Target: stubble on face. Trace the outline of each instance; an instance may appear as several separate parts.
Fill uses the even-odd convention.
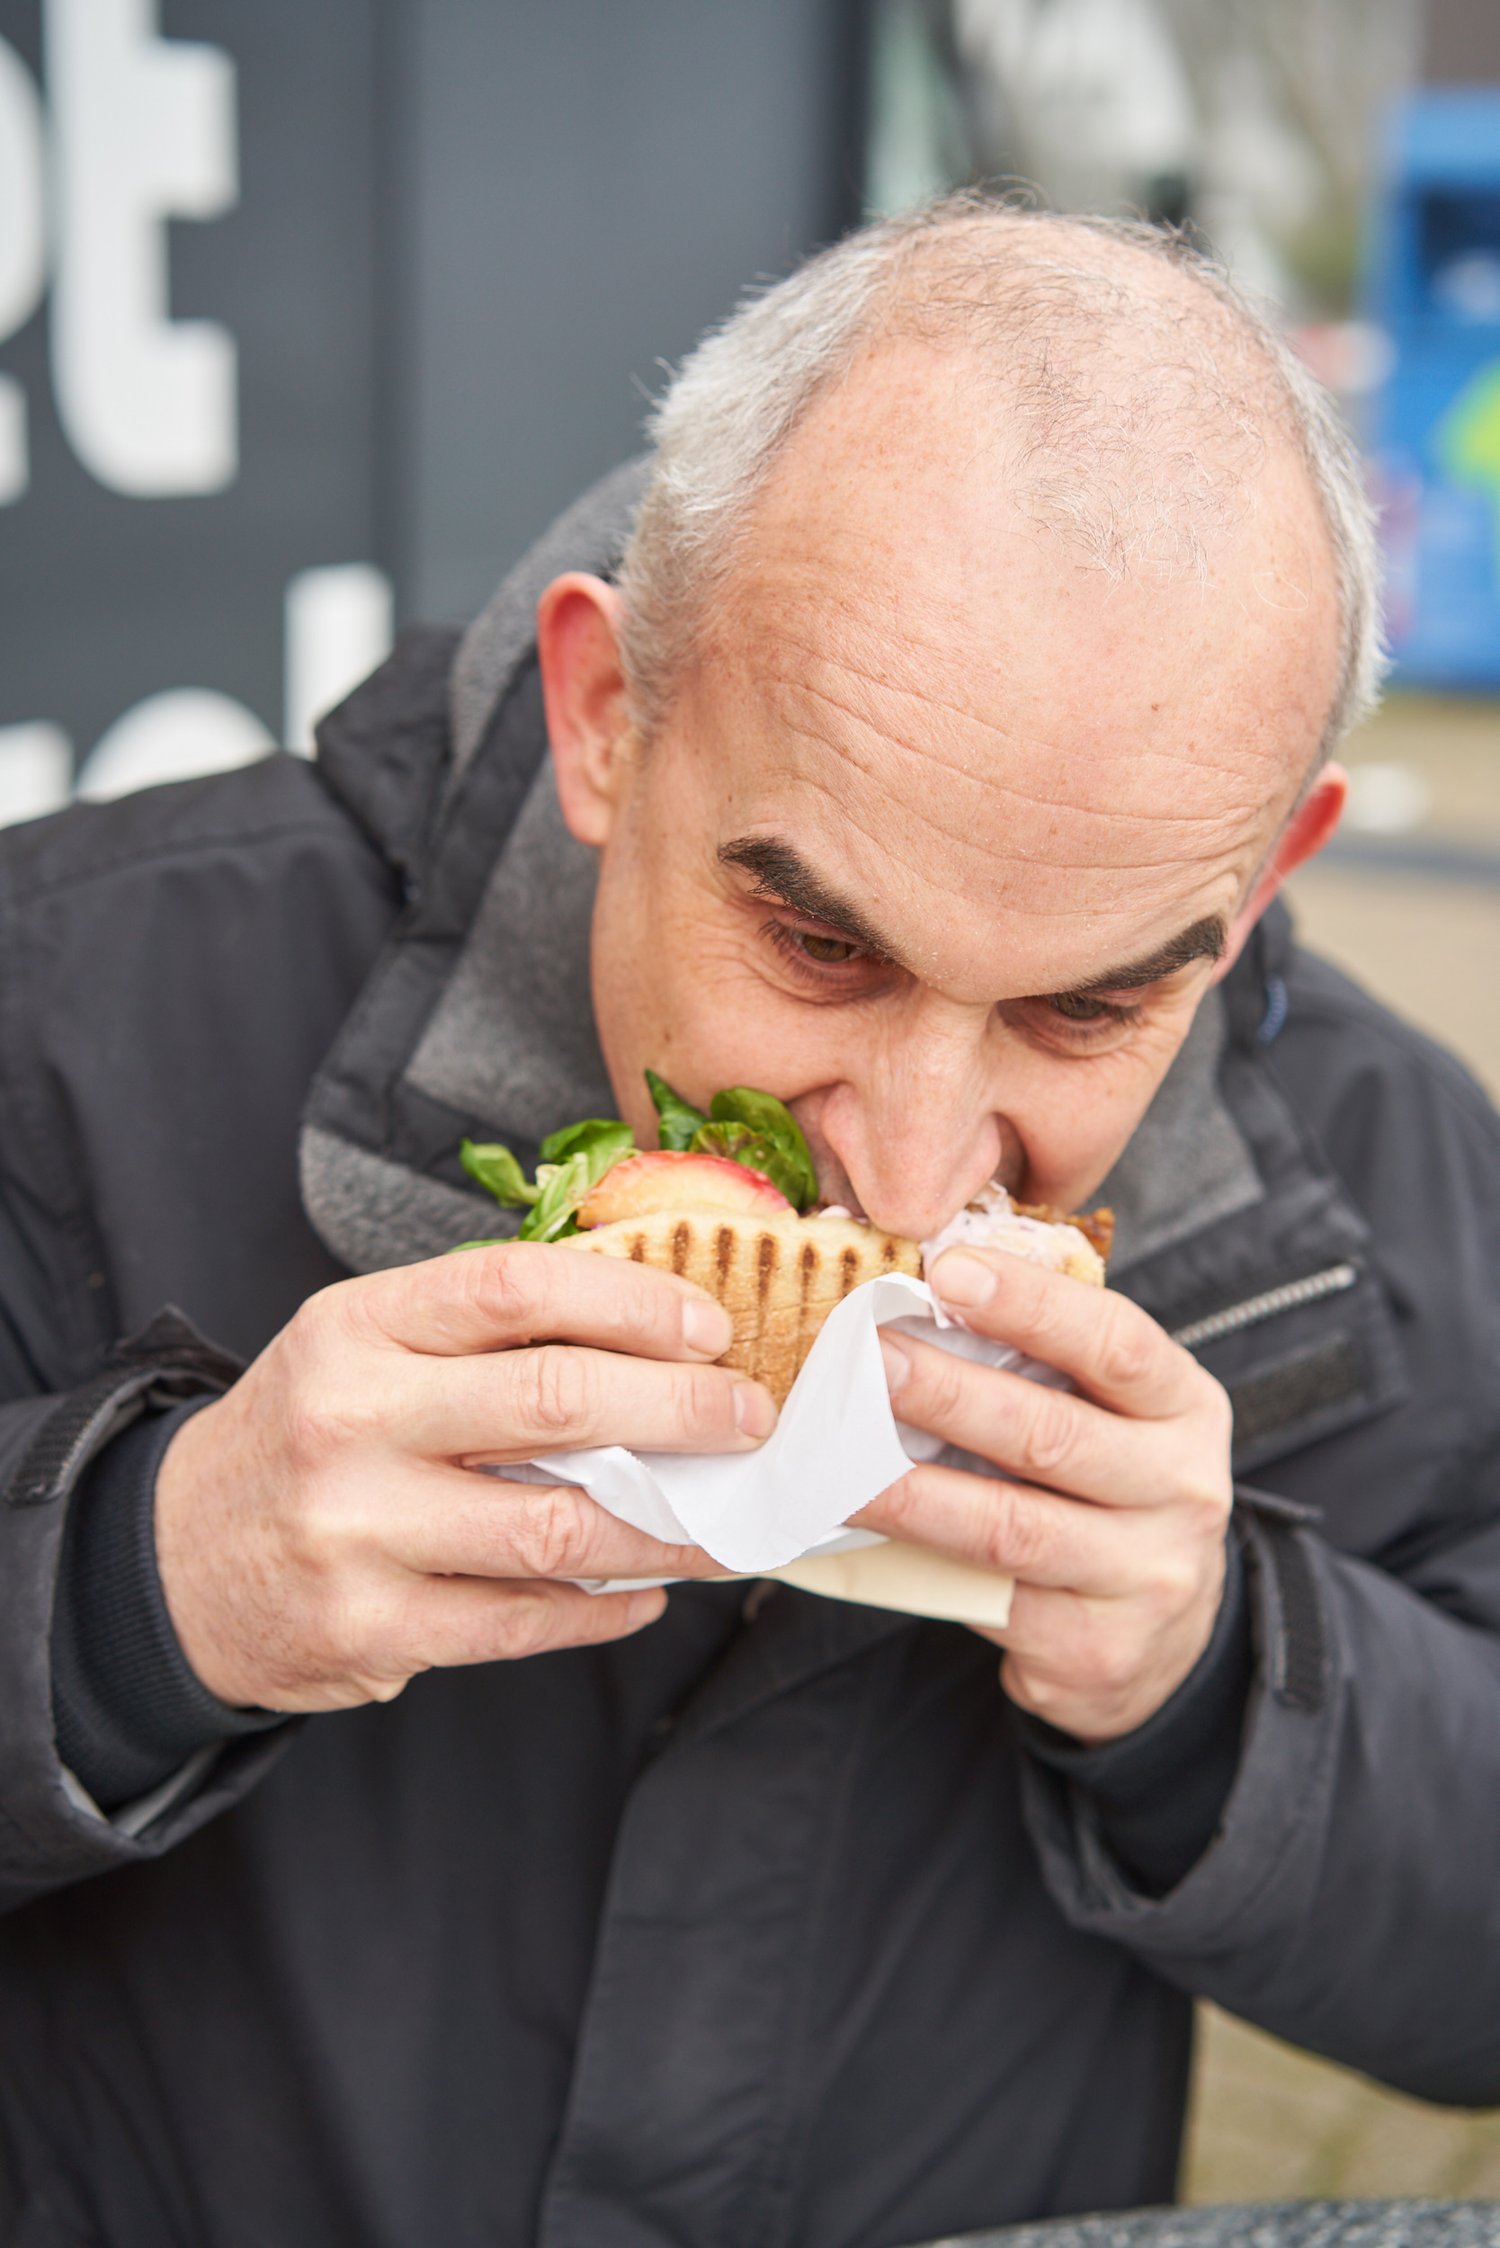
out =
[[[1016,501],[1006,479],[1010,435],[996,390],[951,356],[914,345],[892,347],[812,411],[758,501],[743,552],[660,735],[636,769],[604,857],[595,932],[596,1010],[616,1092],[639,1129],[640,1068],[654,1065],[699,1096],[726,1082],[759,1083],[793,1101],[819,1152],[825,1185],[903,1231],[940,1221],[994,1171],[1033,1197],[1073,1203],[1093,1191],[1129,1137],[1185,1036],[1210,974],[1202,961],[1150,996],[1127,1038],[1089,1049],[1052,1036],[1037,1001],[1084,991],[1206,921],[1231,922],[1314,760],[1334,685],[1337,627],[1328,544],[1300,463],[1273,444],[1195,572],[1106,576]],[[745,839],[779,840],[884,934],[899,973],[824,985],[793,973],[768,936],[778,905],[725,850]]]

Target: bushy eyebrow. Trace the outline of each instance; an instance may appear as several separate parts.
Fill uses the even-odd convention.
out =
[[[899,955],[860,909],[831,889],[790,844],[777,837],[736,839],[720,846],[717,855],[720,863],[741,868],[755,878],[756,894],[827,926],[864,949],[899,965]]]
[[[1221,960],[1228,944],[1228,927],[1222,916],[1215,915],[1199,920],[1158,949],[1136,961],[1100,974],[1066,993],[1047,996],[1088,997],[1105,992],[1140,990],[1170,977],[1198,959]]]
[[[792,845],[778,837],[743,837],[722,844],[716,853],[720,863],[742,869],[754,877],[756,894],[834,930],[863,949],[897,966],[903,965],[899,952],[859,908],[830,888]],[[1227,949],[1228,927],[1222,916],[1214,915],[1199,920],[1147,956],[1105,972],[1067,991],[1037,996],[1085,998],[1101,993],[1140,990],[1167,979],[1198,959],[1219,960]]]

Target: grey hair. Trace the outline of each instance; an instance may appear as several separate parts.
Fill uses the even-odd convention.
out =
[[[654,465],[621,570],[624,669],[633,723],[646,739],[662,721],[715,598],[727,582],[759,492],[808,409],[881,343],[903,335],[968,346],[979,369],[995,371],[1021,430],[1015,494],[1033,518],[1066,536],[1108,573],[1202,569],[1206,533],[1230,519],[1269,425],[1301,453],[1324,516],[1336,572],[1343,660],[1322,746],[1326,755],[1375,705],[1384,668],[1376,521],[1358,454],[1333,402],[1266,313],[1234,287],[1224,269],[1177,231],[1136,222],[1054,215],[967,190],[855,231],[781,281],[749,295],[684,361],[651,414]],[[1166,291],[1117,251],[1137,251],[1191,285]]]

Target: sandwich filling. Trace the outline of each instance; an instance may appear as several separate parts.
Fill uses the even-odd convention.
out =
[[[802,1130],[783,1102],[753,1088],[732,1088],[715,1095],[706,1114],[685,1102],[653,1071],[646,1075],[660,1122],[658,1149],[641,1150],[620,1120],[590,1119],[544,1140],[533,1181],[505,1146],[464,1142],[461,1158],[470,1174],[504,1205],[525,1208],[518,1236],[650,1264],[700,1284],[730,1311],[735,1339],[723,1362],[764,1382],[781,1403],[830,1312],[855,1287],[884,1273],[927,1274],[942,1251],[960,1245],[995,1247],[1101,1286],[1113,1222],[1108,1211],[1078,1217],[1018,1204],[995,1182],[929,1239],[920,1243],[887,1233],[843,1209],[818,1204],[816,1170]]]

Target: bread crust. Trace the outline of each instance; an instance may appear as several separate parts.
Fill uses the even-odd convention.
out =
[[[826,1318],[838,1302],[864,1281],[893,1271],[920,1276],[921,1256],[918,1244],[848,1219],[784,1217],[763,1220],[711,1211],[676,1211],[623,1220],[566,1237],[565,1246],[647,1264],[695,1282],[718,1300],[730,1314],[735,1338],[721,1362],[762,1382],[782,1405]]]
[[[733,1342],[721,1362],[762,1382],[782,1405],[823,1324],[838,1303],[864,1281],[892,1272],[921,1277],[921,1245],[848,1218],[788,1215],[764,1219],[712,1210],[678,1210],[621,1220],[565,1237],[562,1246],[643,1263],[693,1281],[723,1304],[733,1323]],[[1101,1286],[1113,1218],[1106,1212],[1065,1221],[1049,1209],[1017,1206],[1015,1214],[1051,1225],[1069,1224],[1077,1234],[1076,1251],[1064,1251],[1058,1268],[1084,1283]]]

